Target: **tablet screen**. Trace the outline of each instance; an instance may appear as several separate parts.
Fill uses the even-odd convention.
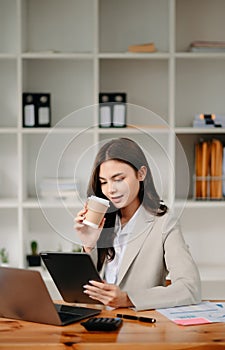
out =
[[[80,253],[48,252],[41,252],[40,255],[56,286],[64,301],[72,303],[92,303],[96,304],[101,302],[95,301],[90,298],[83,292],[84,290],[83,286],[89,283],[90,280],[102,281],[91,258],[89,254],[84,253]]]

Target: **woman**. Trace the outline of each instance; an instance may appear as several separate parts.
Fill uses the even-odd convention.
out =
[[[133,307],[137,310],[170,307],[197,303],[201,301],[200,292],[200,280],[198,271],[177,225],[171,225],[168,221],[168,208],[160,199],[155,188],[149,165],[141,148],[132,140],[125,138],[118,138],[110,141],[101,147],[96,157],[87,192],[88,196],[94,195],[110,200],[110,208],[97,230],[83,224],[87,210],[86,205],[77,215],[75,219],[75,227],[82,242],[84,251],[91,254],[93,260],[101,274],[104,282],[90,281],[84,288],[84,292],[92,299],[112,307]],[[170,273],[171,284],[166,287],[166,276]]]

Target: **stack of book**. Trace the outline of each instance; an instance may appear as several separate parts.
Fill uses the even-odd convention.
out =
[[[53,178],[49,177],[47,178],[43,178],[40,184],[40,196],[44,198],[55,199],[73,199],[77,198],[78,193],[77,190],[77,185],[74,179],[72,178]]]
[[[200,113],[202,114],[196,114],[193,121],[193,127],[196,128],[225,128],[225,115],[213,114],[206,114]]]
[[[195,164],[194,187],[194,197],[197,199],[222,199],[225,194],[223,191],[225,170],[225,162],[224,155],[225,153],[223,145],[221,141],[216,139],[213,139],[209,141],[202,141],[198,142],[195,146]]]
[[[130,45],[128,48],[128,52],[137,53],[150,53],[155,52],[157,51],[154,43],[152,42],[143,44]]]
[[[190,45],[190,51],[193,52],[225,52],[225,42],[223,41],[192,41]]]

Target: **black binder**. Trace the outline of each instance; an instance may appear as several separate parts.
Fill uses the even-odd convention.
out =
[[[99,93],[99,127],[126,127],[126,93]]]
[[[50,127],[51,123],[51,111],[50,94],[48,93],[23,93],[23,127]]]

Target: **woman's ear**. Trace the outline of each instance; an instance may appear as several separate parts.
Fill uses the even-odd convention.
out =
[[[144,181],[145,178],[147,173],[147,169],[146,166],[141,166],[138,171],[138,180],[140,181]]]

